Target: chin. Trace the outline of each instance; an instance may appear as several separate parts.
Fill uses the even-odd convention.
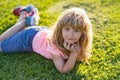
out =
[[[72,44],[77,42],[78,41],[73,41],[67,40],[64,42],[71,43]]]
[[[76,43],[74,42],[68,41],[68,43],[72,43],[70,44]]]

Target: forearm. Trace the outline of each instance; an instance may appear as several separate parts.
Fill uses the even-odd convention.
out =
[[[24,20],[22,21],[18,23],[17,23],[10,28],[2,34],[0,36],[0,41],[1,41],[16,33],[20,31],[24,28],[25,28],[25,21]]]
[[[71,71],[74,67],[76,61],[77,55],[76,53],[71,53],[67,61],[64,65],[62,69],[62,72],[65,73]]]

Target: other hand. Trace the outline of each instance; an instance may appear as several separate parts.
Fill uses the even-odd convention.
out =
[[[80,53],[81,49],[79,44],[75,43],[72,43],[64,42],[63,45],[65,48],[73,53],[78,53],[76,54]]]

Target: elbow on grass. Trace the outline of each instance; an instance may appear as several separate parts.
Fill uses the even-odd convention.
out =
[[[72,70],[68,70],[62,69],[58,71],[61,72],[59,73],[66,74],[68,73]]]

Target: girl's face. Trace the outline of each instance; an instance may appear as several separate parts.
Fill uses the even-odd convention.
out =
[[[70,43],[74,43],[78,41],[80,39],[81,35],[81,31],[78,29],[76,30],[71,27],[67,25],[63,27],[62,30],[62,35],[65,42]]]

